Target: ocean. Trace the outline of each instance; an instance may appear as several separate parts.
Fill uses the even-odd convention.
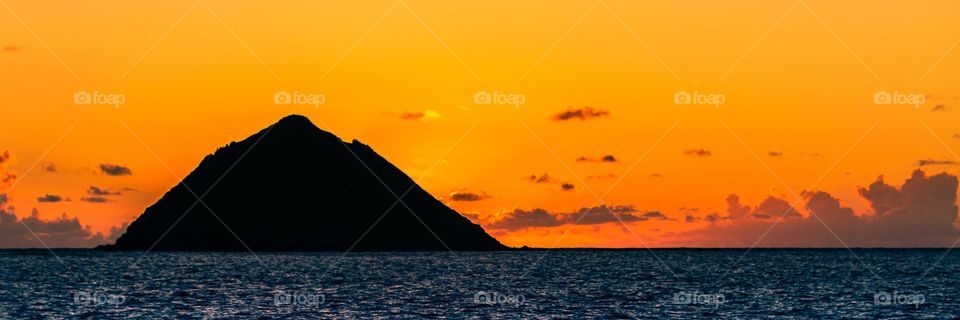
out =
[[[489,252],[360,253],[239,253],[100,252],[87,250],[0,250],[0,319],[142,318],[345,319],[398,318],[402,319],[461,318],[504,319],[765,318],[788,319],[843,318],[939,319],[960,317],[958,264],[960,252],[937,249],[828,249],[758,249],[753,250],[643,249],[639,250],[569,250]]]

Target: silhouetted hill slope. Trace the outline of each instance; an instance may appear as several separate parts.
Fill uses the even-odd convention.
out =
[[[506,248],[481,228],[431,196],[405,174],[367,146],[357,141],[347,144],[337,137],[314,126],[305,116],[291,115],[242,141],[231,143],[205,158],[199,166],[133,222],[115,244],[100,247],[107,250],[148,250],[185,251],[231,251],[246,250],[238,238],[255,251],[316,250],[346,251],[366,233],[352,249],[356,251],[410,251],[447,250],[437,237],[453,250],[501,250]],[[403,199],[416,216],[402,204],[391,205],[412,186],[411,190]],[[183,185],[202,196],[210,211]],[[223,224],[236,233],[235,237]]]

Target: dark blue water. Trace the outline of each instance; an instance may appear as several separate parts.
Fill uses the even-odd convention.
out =
[[[960,252],[944,255],[945,249],[931,250],[734,250],[539,251],[484,253],[291,253],[105,253],[90,251],[56,251],[56,257],[45,251],[0,250],[0,318],[338,318],[504,318],[511,319],[548,318],[765,318],[788,319],[831,318],[952,318],[960,316]]]

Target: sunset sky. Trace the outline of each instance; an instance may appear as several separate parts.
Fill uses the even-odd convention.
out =
[[[762,236],[770,246],[923,245],[950,246],[959,235],[955,227],[960,135],[960,2],[952,1],[550,1],[271,1],[175,0],[163,2],[0,0],[0,156],[0,180],[8,199],[0,202],[0,211],[52,231],[41,235],[59,246],[89,246],[135,218],[218,147],[246,137],[290,114],[301,114],[345,140],[360,139],[408,174],[430,192],[510,246],[562,247],[752,246]],[[24,229],[4,219],[0,229],[20,236],[0,236],[0,247],[21,246]],[[277,92],[325,98],[320,105],[274,103]],[[74,220],[90,228],[60,242],[54,224]],[[678,92],[705,99],[722,97],[722,105],[674,103]],[[95,103],[75,102],[76,93],[89,92]],[[494,103],[484,104],[483,92],[501,94]],[[98,103],[122,95],[122,105]],[[513,96],[523,104],[498,103]],[[878,102],[887,92],[893,103]],[[785,213],[783,222],[763,233]]]

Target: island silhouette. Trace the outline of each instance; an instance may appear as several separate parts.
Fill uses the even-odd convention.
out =
[[[291,115],[241,141],[233,142],[205,157],[193,171],[140,215],[114,243],[98,247],[102,250],[210,251],[423,251],[457,250],[462,251],[491,251],[508,249],[481,228],[422,189],[416,182],[369,147],[355,140],[348,144],[333,134],[320,129],[304,116]]]

